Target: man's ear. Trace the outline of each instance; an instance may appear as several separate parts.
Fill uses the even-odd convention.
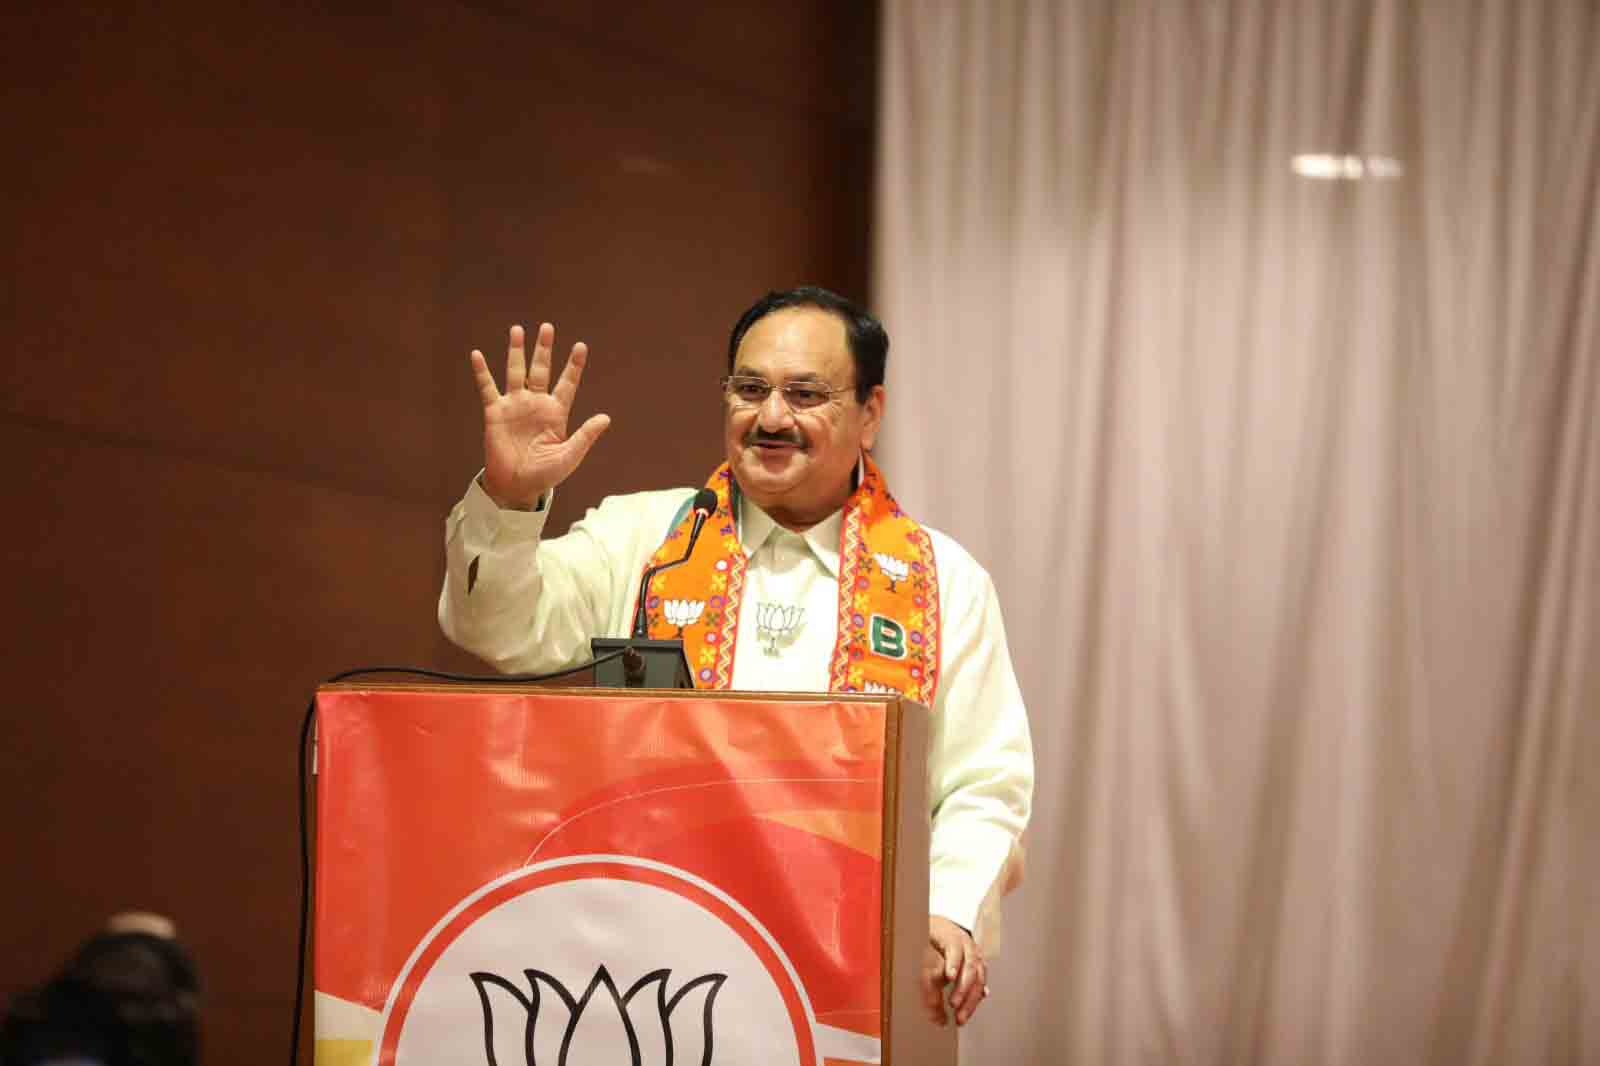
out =
[[[863,418],[860,445],[863,451],[870,450],[874,445],[880,429],[886,406],[886,393],[883,385],[877,385],[872,387],[866,400],[862,402]]]

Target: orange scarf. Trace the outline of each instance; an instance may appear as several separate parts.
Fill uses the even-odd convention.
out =
[[[845,503],[841,528],[837,638],[830,668],[830,692],[895,692],[932,707],[937,688],[941,631],[937,577],[931,540],[926,531],[898,507],[873,460],[864,456],[861,482]],[[709,518],[691,557],[682,565],[655,577],[646,605],[649,636],[659,639],[681,638],[697,687],[727,689],[731,685],[739,616],[749,560],[736,529],[737,487],[725,462],[706,483],[717,494],[718,510]],[[687,508],[648,565],[653,566],[679,558],[694,520]]]

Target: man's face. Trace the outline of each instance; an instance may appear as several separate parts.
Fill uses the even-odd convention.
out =
[[[855,398],[855,370],[842,319],[818,308],[790,308],[769,313],[748,329],[737,351],[732,374],[759,378],[776,387],[760,405],[742,404],[730,396],[724,398],[725,442],[730,465],[742,491],[781,524],[801,530],[822,520],[843,504],[849,493],[858,455],[874,443],[884,409],[884,387],[875,386],[864,403]],[[806,382],[840,390],[819,407],[793,410],[780,389],[791,382]]]

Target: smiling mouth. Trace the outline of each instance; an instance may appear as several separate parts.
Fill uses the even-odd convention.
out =
[[[804,446],[796,441],[779,439],[764,438],[747,441],[747,446],[768,451],[791,450],[799,450]]]

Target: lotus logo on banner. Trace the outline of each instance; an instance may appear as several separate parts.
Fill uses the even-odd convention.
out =
[[[621,995],[606,967],[600,967],[581,996],[575,998],[557,978],[538,970],[524,970],[530,995],[526,996],[513,983],[494,973],[472,973],[484,1014],[484,1050],[487,1066],[545,1066],[534,1055],[536,1028],[541,1019],[563,1031],[556,1066],[592,1062],[632,1066],[711,1066],[714,1046],[712,1015],[716,997],[727,975],[707,974],[686,983],[669,997],[666,990],[671,971],[659,970],[642,977]],[[495,1049],[508,1035],[521,1041],[525,1054],[508,1063],[500,1058]],[[496,1020],[496,1002],[506,1017]],[[655,995],[639,995],[653,984]],[[543,995],[540,988],[555,992],[554,998]]]
[[[665,864],[629,857],[592,854],[540,863],[501,877],[464,897],[419,943],[391,988],[381,1019],[375,1066],[721,1066],[820,1066],[817,1021],[792,964],[780,945],[746,908],[707,881]]]

